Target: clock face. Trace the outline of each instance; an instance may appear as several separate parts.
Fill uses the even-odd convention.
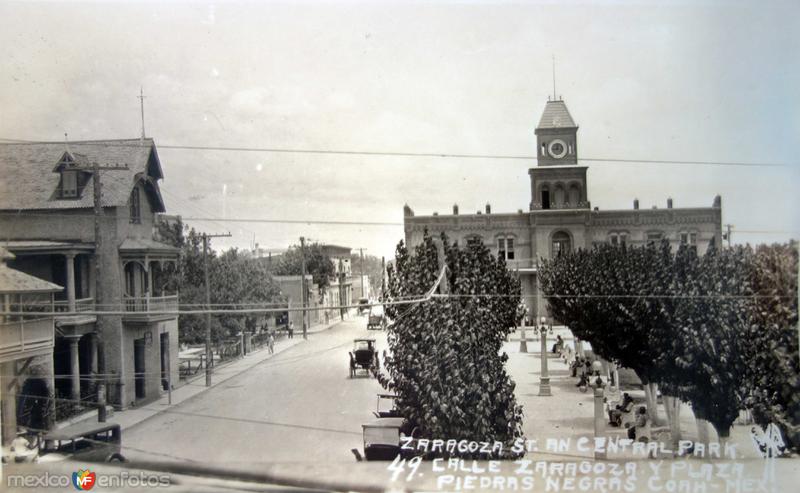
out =
[[[567,151],[567,146],[561,139],[556,139],[551,141],[548,147],[548,152],[552,158],[559,159],[565,156]]]

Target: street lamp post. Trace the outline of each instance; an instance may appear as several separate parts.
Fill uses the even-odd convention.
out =
[[[604,409],[604,389],[606,385],[600,375],[602,368],[600,361],[595,360],[592,365],[593,374],[596,378],[590,381],[590,385],[593,387],[594,399],[594,431],[596,440],[605,434],[605,425],[606,421]],[[607,457],[604,446],[602,447],[595,447],[595,459],[604,459]]]
[[[540,336],[541,334],[541,372],[540,379],[539,396],[552,396],[550,387],[547,360],[547,346],[546,337],[548,328],[546,325],[547,320],[546,317],[541,317]]]

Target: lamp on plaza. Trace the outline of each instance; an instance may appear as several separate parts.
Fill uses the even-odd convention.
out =
[[[552,396],[550,387],[547,360],[547,344],[546,340],[547,332],[547,318],[542,316],[540,320],[541,324],[540,328],[541,340],[541,372],[540,379],[539,396]]]
[[[602,364],[599,360],[595,360],[592,364],[592,376],[590,379],[590,385],[594,391],[594,425],[595,439],[603,435],[605,431],[605,424],[606,422],[604,410],[604,389],[606,385],[601,376]],[[605,447],[595,447],[595,459],[606,459]]]

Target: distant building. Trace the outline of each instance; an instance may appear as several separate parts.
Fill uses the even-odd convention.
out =
[[[327,315],[326,322],[333,320],[337,317],[342,318],[346,315],[347,310],[339,307],[350,306],[354,304],[353,299],[353,285],[351,259],[351,248],[342,246],[325,244],[321,245],[323,254],[329,257],[334,265],[334,275],[329,280],[329,285],[323,296],[322,304],[326,307],[325,314]]]
[[[420,243],[426,228],[437,241],[440,233],[445,232],[451,240],[463,244],[470,241],[480,241],[506,259],[508,269],[518,273],[521,282],[523,296],[530,322],[548,314],[538,287],[537,268],[539,258],[552,258],[562,252],[578,248],[587,248],[600,243],[641,245],[666,238],[674,247],[685,244],[695,247],[701,254],[712,244],[721,245],[721,198],[717,196],[710,207],[673,208],[673,200],[668,198],[664,209],[640,209],[638,200],[634,199],[632,210],[591,210],[587,183],[588,166],[579,164],[577,134],[578,128],[563,100],[548,101],[535,132],[537,139],[536,149],[538,166],[530,169],[531,199],[527,212],[521,209],[515,213],[494,213],[488,203],[484,210],[473,214],[459,214],[458,205],[453,206],[453,215],[416,215],[408,205],[404,209],[405,241],[410,248]]]
[[[0,144],[0,176],[7,178],[0,183],[0,229],[5,247],[16,255],[9,266],[65,287],[56,294],[55,309],[66,314],[56,317],[54,374],[66,376],[55,380],[57,395],[84,400],[93,400],[94,384],[102,377],[107,377],[109,402],[123,408],[157,399],[168,382],[168,368],[173,382],[178,382],[178,334],[177,315],[156,312],[178,310],[178,295],[164,291],[163,266],[177,259],[177,249],[160,241],[156,226],[156,215],[166,211],[158,183],[164,175],[153,139],[133,139],[58,143]],[[98,250],[95,239],[93,186],[95,178],[91,169],[94,163],[104,166],[128,166],[125,170],[101,171],[103,217],[100,224],[102,250]],[[106,376],[97,376],[104,357]],[[108,313],[95,316],[95,311]]]
[[[0,411],[2,415],[2,427],[0,445],[7,446],[16,436],[18,424],[34,430],[47,430],[52,424],[55,406],[51,398],[54,388],[53,357],[54,335],[54,321],[52,316],[37,315],[35,311],[50,310],[53,305],[53,294],[62,291],[62,287],[6,266],[15,256],[0,246],[0,301],[5,312],[30,312],[30,315],[0,315]]]

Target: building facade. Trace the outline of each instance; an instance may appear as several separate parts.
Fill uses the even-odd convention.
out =
[[[65,314],[55,318],[56,334],[53,358],[56,394],[78,400],[93,400],[98,381],[107,382],[108,401],[121,408],[145,403],[157,398],[170,382],[178,383],[178,332],[177,315],[162,312],[178,310],[178,295],[163,291],[165,264],[176,261],[178,250],[158,240],[157,215],[166,211],[158,183],[164,176],[153,139],[134,139],[81,142],[0,144],[0,176],[6,177],[0,191],[0,230],[4,246],[17,257],[8,266],[65,287],[55,297],[55,310]],[[94,213],[94,165],[108,169],[100,172],[102,216]],[[95,220],[100,236],[97,242]]]
[[[54,303],[53,294],[62,291],[62,287],[8,267],[7,262],[14,260],[14,255],[0,246],[0,299],[4,314],[0,316],[0,403],[0,444],[5,447],[16,437],[18,424],[34,432],[49,429],[53,422],[55,413],[53,358],[54,336],[54,320],[52,316],[36,314],[44,310],[50,310]]]
[[[636,198],[630,210],[592,210],[587,183],[588,166],[579,164],[577,126],[570,114],[564,100],[548,101],[535,132],[536,137],[537,166],[528,170],[531,189],[531,198],[527,211],[519,210],[515,213],[494,213],[489,205],[475,214],[460,214],[456,204],[451,215],[416,215],[407,204],[404,209],[404,228],[406,245],[413,247],[420,243],[426,230],[436,239],[443,232],[462,245],[469,241],[481,241],[496,254],[505,257],[508,268],[519,275],[529,321],[549,316],[538,288],[537,269],[539,259],[553,258],[561,252],[579,248],[588,248],[600,243],[641,245],[666,238],[675,249],[681,244],[693,245],[701,255],[711,244],[722,245],[721,197],[714,197],[710,207],[674,208],[672,199],[667,199],[666,208],[640,209]]]

